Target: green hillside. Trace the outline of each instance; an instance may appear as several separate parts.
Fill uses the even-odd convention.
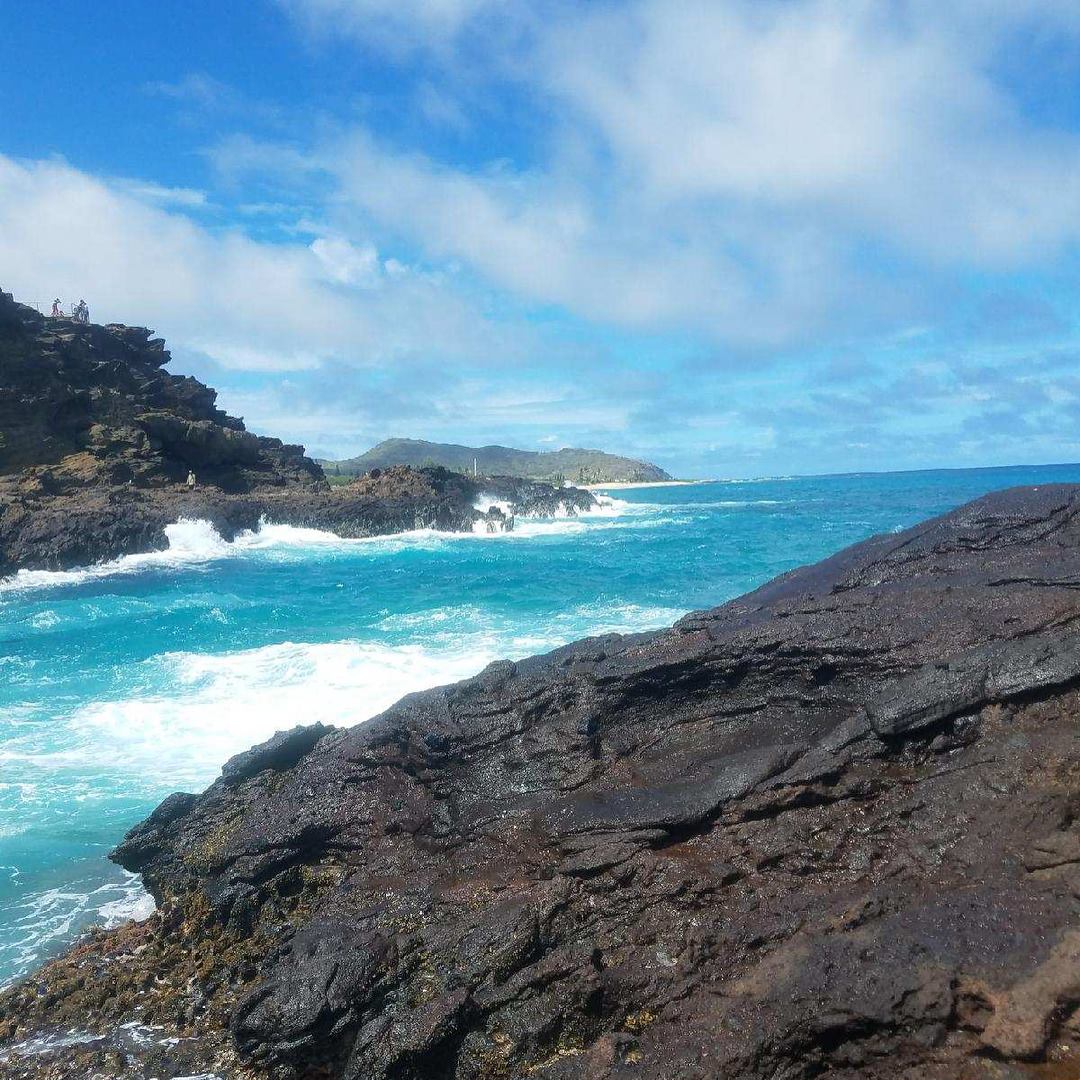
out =
[[[505,475],[543,480],[562,479],[572,483],[603,483],[621,481],[659,481],[671,479],[668,473],[653,464],[596,450],[571,448],[540,452],[520,450],[494,445],[475,447],[410,439],[395,438],[383,441],[360,456],[336,462],[324,460],[319,462],[330,477],[355,475],[397,464],[418,466],[436,464],[453,470],[472,473],[474,466],[481,475]]]

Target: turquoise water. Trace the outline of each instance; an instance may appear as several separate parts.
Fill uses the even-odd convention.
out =
[[[526,521],[514,535],[454,537],[427,533],[374,541],[342,541],[325,534],[273,527],[229,546],[201,522],[175,525],[170,550],[84,571],[24,574],[0,583],[0,984],[58,950],[89,923],[109,923],[149,910],[139,882],[106,862],[105,853],[164,796],[176,789],[198,790],[212,780],[224,759],[284,727],[317,721],[351,725],[379,712],[404,693],[473,674],[494,658],[527,656],[588,634],[662,627],[687,611],[718,604],[794,566],[813,561],[870,534],[899,529],[993,489],[1024,483],[1080,480],[1079,466],[762,480],[621,491],[601,512],[574,520]]]

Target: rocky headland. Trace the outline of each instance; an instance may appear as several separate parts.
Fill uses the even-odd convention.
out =
[[[112,858],[142,875],[159,908],[150,920],[95,935],[0,997],[0,1070],[10,1078],[179,1077],[417,1080],[854,1078],[1064,1080],[1080,1073],[1080,488],[1051,486],[998,493],[900,534],[877,537],[662,632],[591,639],[519,663],[497,662],[472,680],[408,696],[377,718],[351,728],[297,727],[231,760],[204,794],[174,794],[127,836]]]
[[[217,408],[215,391],[194,379],[163,370],[170,357],[163,341],[144,328],[115,325],[103,326],[45,317],[0,291],[0,577],[22,568],[59,569],[167,547],[166,527],[181,518],[209,519],[225,538],[267,522],[325,529],[346,537],[364,537],[427,527],[453,531],[508,528],[513,514],[546,514],[590,509],[596,502],[586,491],[503,477],[472,478],[440,468],[376,470],[345,486],[331,489],[320,467],[297,446],[247,432],[242,421]],[[480,511],[474,507],[482,495],[496,496],[508,505]],[[197,477],[197,487],[190,492],[184,484],[190,469]]]

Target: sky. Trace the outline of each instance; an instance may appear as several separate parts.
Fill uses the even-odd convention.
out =
[[[33,302],[87,298],[93,319],[152,326],[170,342],[173,370],[208,381],[253,430],[304,443],[317,456],[346,457],[392,435],[536,449],[589,446],[655,461],[680,477],[754,476],[1080,460],[1080,6],[1073,0],[504,0],[159,0],[0,2],[0,288]]]

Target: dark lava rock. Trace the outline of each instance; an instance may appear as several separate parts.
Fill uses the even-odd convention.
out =
[[[477,521],[497,532],[513,524],[503,513],[482,514],[474,506],[489,485],[520,514],[554,513],[561,505],[577,511],[596,505],[589,492],[505,478],[474,479],[440,468],[392,468],[332,490],[318,465],[299,447],[247,432],[242,421],[215,407],[216,392],[196,380],[163,371],[170,358],[163,341],[144,328],[87,324],[45,317],[0,291],[0,577],[22,568],[59,569],[167,547],[166,527],[182,518],[209,520],[226,539],[265,522],[324,529],[345,537],[366,537],[423,528],[469,532]],[[190,492],[184,484],[190,469],[196,474],[197,488]]]
[[[381,716],[350,729],[294,729],[233,760],[203,795],[175,795],[124,840],[113,858],[144,877],[160,905],[152,920],[95,936],[0,998],[0,1059],[13,1077],[85,1077],[123,1049],[129,1075],[425,1080],[540,1077],[599,1078],[1059,1078],[1080,1076],[1080,543],[1080,487],[1052,486],[997,493],[904,533],[876,538],[659,633],[593,638],[520,663],[497,662],[469,681],[408,696]],[[84,1041],[30,1054],[31,1041],[77,1029]],[[119,1045],[136,1022],[158,1033],[141,1052]]]
[[[586,490],[573,487],[555,487],[547,483],[506,476],[490,476],[482,479],[481,486],[484,496],[510,503],[515,513],[525,516],[547,517],[552,516],[572,516],[594,509],[597,505],[596,499]]]
[[[207,485],[226,491],[248,491],[263,487],[325,487],[321,467],[304,455],[303,448],[246,432],[242,421],[215,407],[216,392],[192,378],[173,375],[163,369],[170,359],[165,343],[146,328],[78,323],[73,320],[48,318],[0,293],[0,476],[33,467],[64,466],[54,478],[69,484],[106,483],[147,485],[182,482],[191,467]]]

